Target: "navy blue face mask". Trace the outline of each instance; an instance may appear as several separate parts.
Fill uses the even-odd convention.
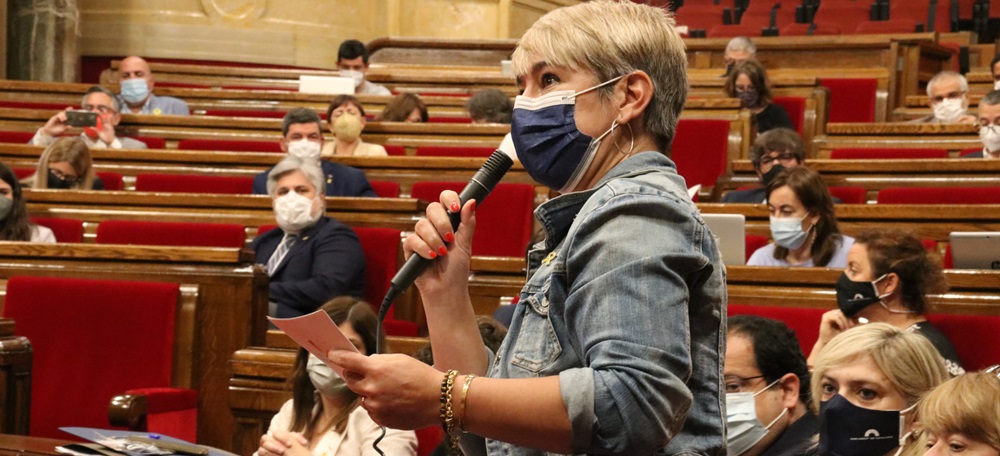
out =
[[[892,411],[868,409],[855,405],[838,393],[828,400],[820,403],[819,455],[824,456],[862,456],[883,455],[904,443],[909,434],[903,434],[904,426],[904,414],[913,408]]]
[[[588,137],[577,129],[574,115],[575,97],[616,81],[624,76],[620,76],[579,92],[570,90],[554,91],[539,97],[516,96],[511,125],[511,135],[519,160],[533,180],[560,192],[571,191],[579,182],[593,158],[602,138],[609,133],[610,129],[596,139]]]

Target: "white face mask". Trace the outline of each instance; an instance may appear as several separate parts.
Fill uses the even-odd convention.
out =
[[[349,390],[343,378],[336,374],[333,370],[314,355],[310,353],[307,363],[307,371],[310,380],[319,393],[330,398],[336,398],[351,390]]]
[[[1000,151],[1000,127],[996,126],[984,126],[980,128],[979,133],[980,138],[987,152],[996,152]],[[983,155],[987,157],[992,157],[988,153]]]
[[[318,162],[320,159],[322,146],[317,142],[311,141],[307,139],[300,139],[302,140],[292,141],[287,143],[287,151],[289,155],[297,158],[303,161]]]
[[[963,98],[947,98],[933,106],[933,110],[935,118],[942,122],[950,123],[956,121],[965,113],[964,102]]]
[[[291,190],[290,192],[275,199],[274,202],[274,209],[277,222],[284,232],[296,234],[316,223],[322,214],[321,207],[317,202],[318,194],[316,198],[310,199],[305,197]]]
[[[779,378],[756,393],[745,392],[741,393],[726,393],[727,430],[727,451],[729,456],[737,456],[743,454],[764,438],[774,424],[788,412],[787,408],[783,409],[781,413],[765,427],[758,420],[755,409],[755,397],[773,386],[781,380]]]
[[[994,90],[1000,90],[1000,80],[998,80],[994,82]]]
[[[359,87],[364,81],[364,73],[360,71],[352,70],[340,70],[340,77],[349,77],[353,79],[354,84],[355,88]]]

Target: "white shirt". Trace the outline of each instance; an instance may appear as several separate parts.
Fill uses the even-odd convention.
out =
[[[371,444],[381,435],[380,427],[374,422],[363,408],[358,407],[349,415],[346,428],[343,434],[331,430],[324,434],[312,452],[316,456],[378,456]],[[386,428],[385,438],[379,443],[379,448],[387,455],[415,456],[417,451],[417,441],[416,434],[412,431],[405,431]],[[288,430],[292,419],[292,400],[288,400],[273,418],[269,428],[268,433],[278,430]]]
[[[57,241],[52,230],[44,226],[38,225],[33,225],[31,234],[30,242],[47,243],[56,243]]]

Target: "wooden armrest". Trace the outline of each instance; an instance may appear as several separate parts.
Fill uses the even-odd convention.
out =
[[[147,400],[145,395],[141,395],[123,394],[112,398],[111,402],[108,409],[108,417],[109,421],[112,426],[121,426],[133,431],[144,431],[146,428],[147,406]]]

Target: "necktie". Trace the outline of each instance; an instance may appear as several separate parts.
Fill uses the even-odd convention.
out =
[[[267,269],[269,276],[273,275],[275,271],[281,263],[293,244],[296,242],[297,237],[293,235],[286,235],[285,237],[270,257],[267,264]]]

